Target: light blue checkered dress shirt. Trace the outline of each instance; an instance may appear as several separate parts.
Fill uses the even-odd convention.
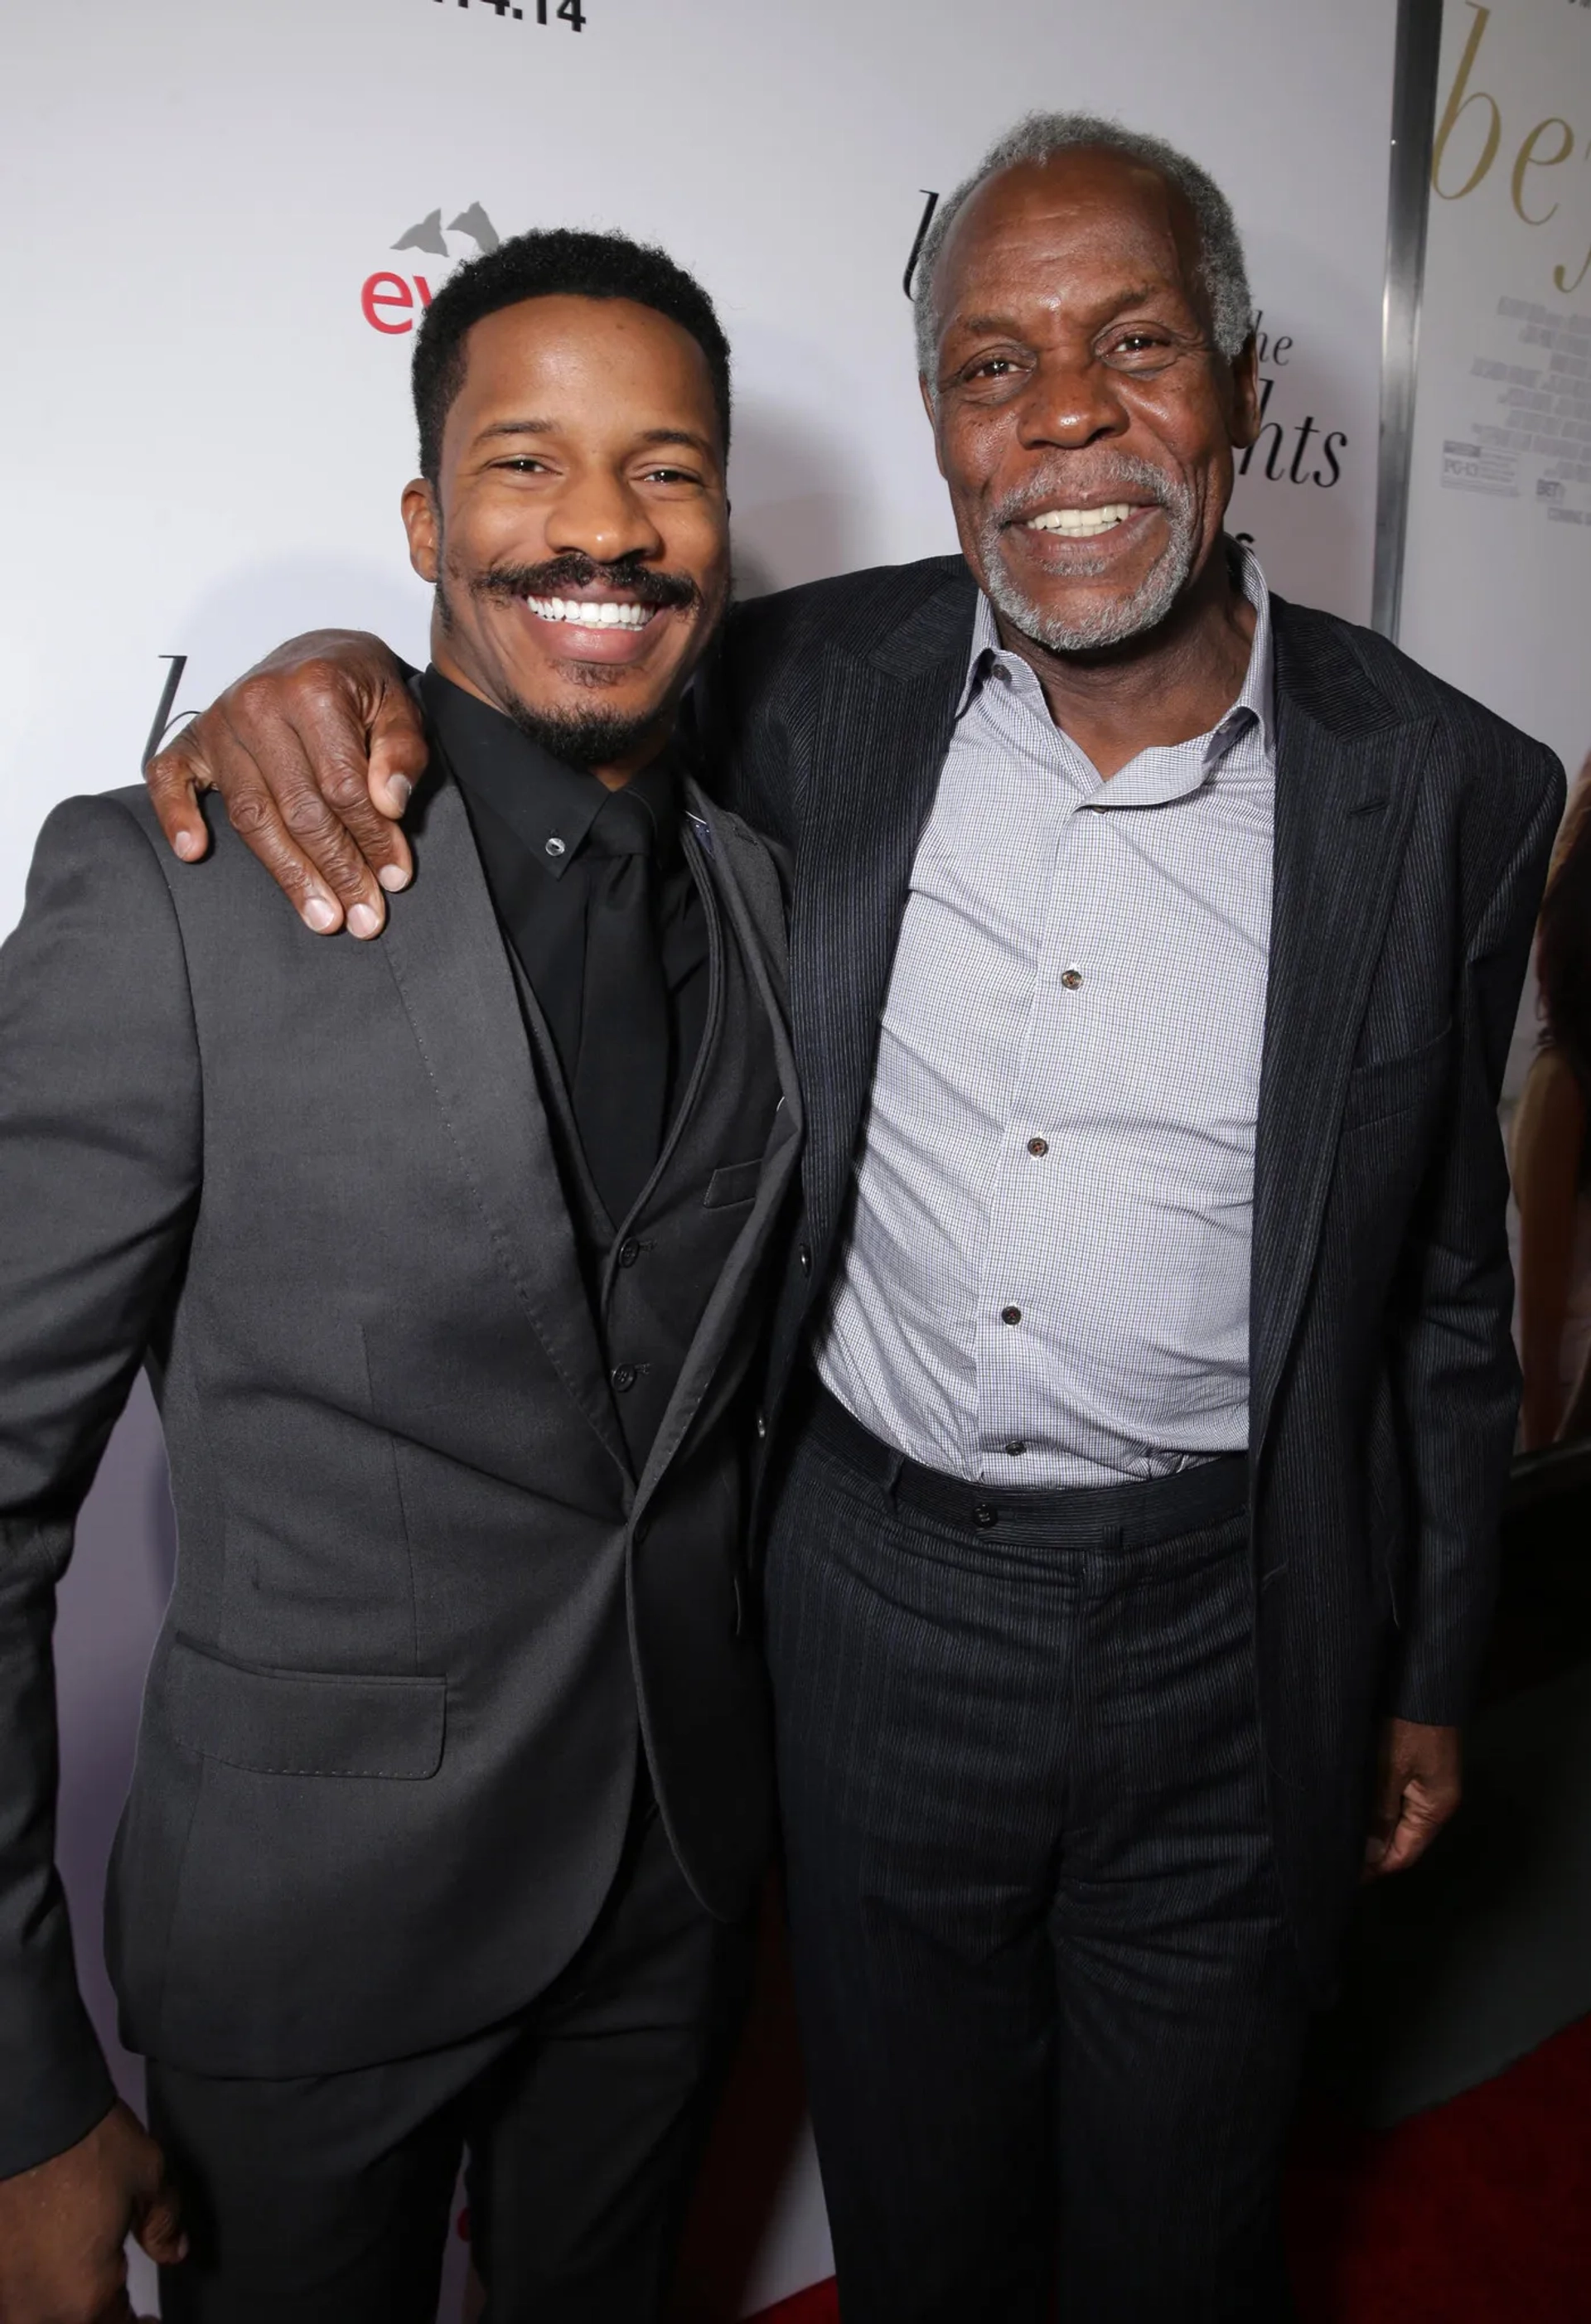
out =
[[[1165,1472],[1247,1443],[1250,1253],[1255,1130],[1268,966],[1272,864],[1274,721],[1269,595],[1256,559],[1243,550],[1242,585],[1257,614],[1249,672],[1238,699],[1210,734],[1140,753],[1106,781],[1052,720],[1031,670],[1001,649],[991,607],[979,599],[963,704],[920,846],[884,1008],[877,1069],[857,1162],[854,1222],[815,1344],[823,1382],[878,1438],[949,1475],[1031,1486],[1089,1486]]]

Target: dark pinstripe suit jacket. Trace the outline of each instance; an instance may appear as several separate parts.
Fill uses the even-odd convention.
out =
[[[1251,1305],[1251,1462],[1259,1697],[1283,1880],[1305,1963],[1322,1971],[1335,1947],[1364,1841],[1366,1768],[1378,1710],[1444,1724],[1463,1716],[1489,1625],[1498,1516],[1517,1409],[1498,1091],[1564,782],[1553,756],[1362,628],[1276,598],[1277,782],[1272,945],[1257,1139]],[[842,1240],[884,997],[917,840],[932,801],[969,652],[976,585],[954,558],[856,574],[761,601],[736,613],[703,696],[703,717],[730,802],[794,856],[791,1010],[808,1115],[802,1217],[774,1333],[774,1402],[788,1379],[812,1304]]]

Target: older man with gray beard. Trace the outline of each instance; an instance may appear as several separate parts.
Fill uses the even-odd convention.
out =
[[[802,1213],[772,1333],[765,1584],[799,2000],[846,2324],[1039,2324],[1058,2285],[1068,2324],[1282,2318],[1289,2310],[1276,2191],[1309,2008],[1327,1988],[1357,1878],[1411,1862],[1458,1801],[1458,1731],[1483,1646],[1516,1394],[1496,1093],[1562,786],[1551,756],[1360,629],[1281,601],[1223,527],[1235,458],[1258,426],[1249,293],[1231,210],[1205,172],[1159,141],[1083,116],[1034,116],[944,204],[922,261],[918,310],[923,394],[964,556],[819,583],[732,616],[703,725],[715,783],[793,853],[792,1008],[809,1123]],[[396,818],[422,753],[399,669],[376,641],[327,636],[282,651],[155,770],[156,798],[178,852],[201,853],[191,788],[216,781],[310,921],[373,933],[409,873]]]

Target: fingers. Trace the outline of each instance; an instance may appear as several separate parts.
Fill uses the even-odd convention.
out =
[[[1384,1730],[1365,1851],[1363,1877],[1367,1879],[1388,1876],[1407,1868],[1421,1857],[1460,1805],[1462,1755],[1457,1729],[1393,1719]]]
[[[390,687],[384,689],[371,724],[368,786],[370,798],[382,814],[395,820],[404,814],[413,787],[424,771],[429,758],[424,734],[412,700],[404,687]],[[399,834],[393,835],[402,847],[402,862],[408,864],[408,851]],[[389,890],[395,883],[384,876],[378,865],[378,875]]]
[[[131,2190],[130,2232],[146,2255],[158,2265],[172,2266],[187,2256],[189,2245],[182,2228],[180,2198],[171,2178],[162,2148],[132,2116],[127,2124],[134,2152]]]
[[[153,804],[168,843],[182,860],[197,861],[206,853],[209,844],[208,833],[198,806],[198,792],[213,787],[199,741],[190,726],[150,761],[144,772]]]
[[[374,934],[385,918],[381,891],[395,892],[407,885],[412,869],[408,846],[393,816],[376,801],[376,781],[398,814],[406,804],[413,779],[425,764],[425,743],[413,704],[402,688],[383,688],[365,725],[352,716],[346,692],[306,685],[295,706],[295,732],[312,770],[325,817],[311,829],[289,816],[295,834],[338,895],[355,934]],[[374,927],[360,925],[359,907],[368,907],[375,915]]]
[[[384,923],[384,899],[372,869],[344,818],[345,807],[362,815],[366,827],[390,839],[391,825],[375,812],[368,798],[362,723],[352,717],[345,703],[324,705],[309,687],[284,698],[265,677],[243,680],[214,707],[224,718],[231,746],[228,770],[220,781],[233,825],[288,894],[308,926],[319,935],[345,927],[361,939],[375,936]]]
[[[196,861],[208,850],[208,834],[197,806],[197,793],[212,788],[222,795],[229,820],[315,933],[330,934],[344,924],[344,907],[334,890],[324,882],[310,853],[301,846],[277,804],[273,783],[284,787],[290,798],[319,800],[310,769],[291,729],[279,723],[268,731],[274,751],[269,775],[228,716],[228,696],[220,698],[149,764],[144,775],[162,828],[174,851],[187,861]]]
[[[345,910],[334,891],[325,883],[310,854],[301,846],[260,769],[241,745],[233,745],[232,770],[223,793],[228,821],[287,896],[306,924],[317,934],[332,934],[343,926]],[[306,766],[301,779],[304,797],[317,798]]]
[[[189,2239],[181,2226],[180,2200],[175,2188],[163,2173],[153,2194],[134,2218],[133,2230],[135,2239],[151,2260],[162,2266],[175,2266],[189,2255]]]
[[[1406,1869],[1422,1856],[1458,1805],[1457,1796],[1447,1802],[1437,1796],[1417,1781],[1405,1791],[1401,1813],[1388,1839],[1377,1868],[1378,1875],[1386,1876]]]
[[[208,844],[196,795],[209,787],[222,793],[233,825],[314,932],[327,934],[344,927],[362,939],[375,936],[385,923],[385,894],[406,887],[413,871],[411,852],[397,822],[427,758],[423,727],[398,667],[379,641],[328,632],[290,641],[227,691],[147,771],[162,824],[175,851],[191,860]]]
[[[1367,1880],[1379,1877],[1385,1868],[1388,1849],[1400,1820],[1401,1804],[1401,1778],[1397,1776],[1389,1795],[1384,1778],[1379,1786],[1366,1839],[1362,1878]]]

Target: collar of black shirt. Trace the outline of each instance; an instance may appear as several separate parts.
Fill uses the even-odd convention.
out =
[[[419,682],[423,706],[448,768],[469,800],[484,803],[513,834],[530,856],[556,881],[578,856],[607,793],[595,776],[554,756],[520,729],[510,717],[428,667]],[[664,864],[679,852],[683,806],[680,751],[673,745],[630,780],[629,793],[646,806],[656,827],[656,861]]]

